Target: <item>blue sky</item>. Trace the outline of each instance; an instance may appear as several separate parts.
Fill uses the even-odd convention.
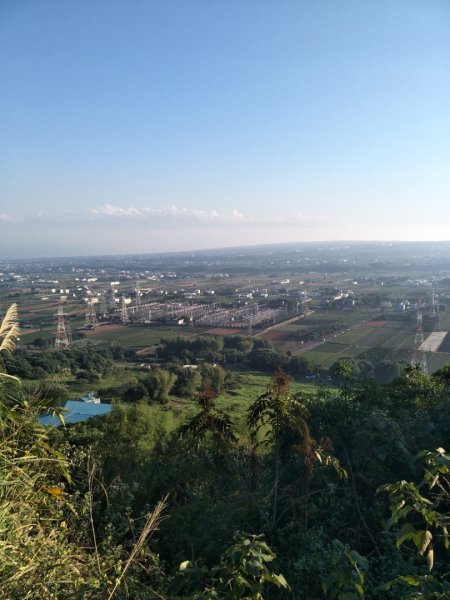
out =
[[[3,256],[28,256],[165,251],[288,241],[373,239],[426,240],[450,239],[450,3],[445,0],[340,0],[215,0],[51,0],[2,0],[0,7],[0,246]]]

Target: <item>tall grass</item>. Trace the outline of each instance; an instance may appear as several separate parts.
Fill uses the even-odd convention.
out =
[[[127,546],[111,547],[96,539],[94,518],[92,508],[93,497],[90,476],[86,472],[86,493],[80,493],[71,480],[69,462],[63,454],[51,446],[47,430],[39,425],[37,418],[38,404],[27,400],[18,380],[2,372],[0,376],[0,600],[93,599],[97,600],[121,598],[153,598],[151,590],[137,593],[128,580],[132,565],[139,567],[139,560],[151,535],[158,527],[165,506],[163,502],[158,504],[128,542]],[[2,353],[12,351],[18,332],[16,307],[12,305],[0,327],[0,349]],[[90,510],[82,510],[88,502]]]

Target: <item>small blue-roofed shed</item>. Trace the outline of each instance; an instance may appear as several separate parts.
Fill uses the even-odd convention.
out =
[[[112,406],[108,404],[95,403],[91,401],[73,400],[68,400],[63,402],[58,409],[66,424],[77,423],[85,421],[95,416],[102,416],[112,412]],[[39,415],[39,421],[42,425],[49,426],[59,426],[62,424],[59,416],[50,412]]]

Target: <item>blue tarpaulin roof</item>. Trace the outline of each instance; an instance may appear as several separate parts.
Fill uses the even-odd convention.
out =
[[[85,421],[92,417],[104,415],[110,413],[113,407],[109,404],[105,404],[72,400],[67,400],[59,408],[60,411],[66,424]],[[59,426],[62,424],[58,416],[50,412],[40,415],[39,420],[42,425],[53,426]]]

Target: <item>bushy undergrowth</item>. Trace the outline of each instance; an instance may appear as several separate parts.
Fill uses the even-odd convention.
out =
[[[149,594],[140,595],[139,589],[149,573],[157,572],[157,561],[146,545],[147,540],[158,526],[163,507],[159,505],[147,518],[134,524],[134,534],[129,536],[128,544],[114,543],[114,539],[106,535],[98,541],[94,519],[94,488],[93,472],[88,473],[85,462],[84,482],[73,482],[70,472],[72,468],[65,455],[49,445],[48,432],[38,425],[35,411],[26,403],[16,403],[9,397],[0,404],[0,597],[5,599],[82,598],[151,598]],[[128,561],[127,585],[122,587],[123,573]],[[139,556],[133,554],[138,547]],[[128,530],[133,521],[128,520]]]
[[[236,432],[232,418],[216,405],[216,391],[207,385],[196,394],[197,412],[184,418],[179,413],[169,426],[164,418],[155,423],[153,407],[144,404],[114,411],[103,419],[57,429],[44,429],[37,423],[38,401],[29,399],[19,381],[0,374],[0,598],[5,600],[82,599],[178,600],[249,599],[329,600],[445,598],[450,594],[449,569],[450,460],[443,449],[450,436],[449,375],[445,369],[430,379],[417,369],[408,369],[389,386],[353,380],[343,371],[340,390],[334,394],[318,387],[316,394],[291,393],[289,376],[278,370],[266,391],[252,400],[244,431]]]

